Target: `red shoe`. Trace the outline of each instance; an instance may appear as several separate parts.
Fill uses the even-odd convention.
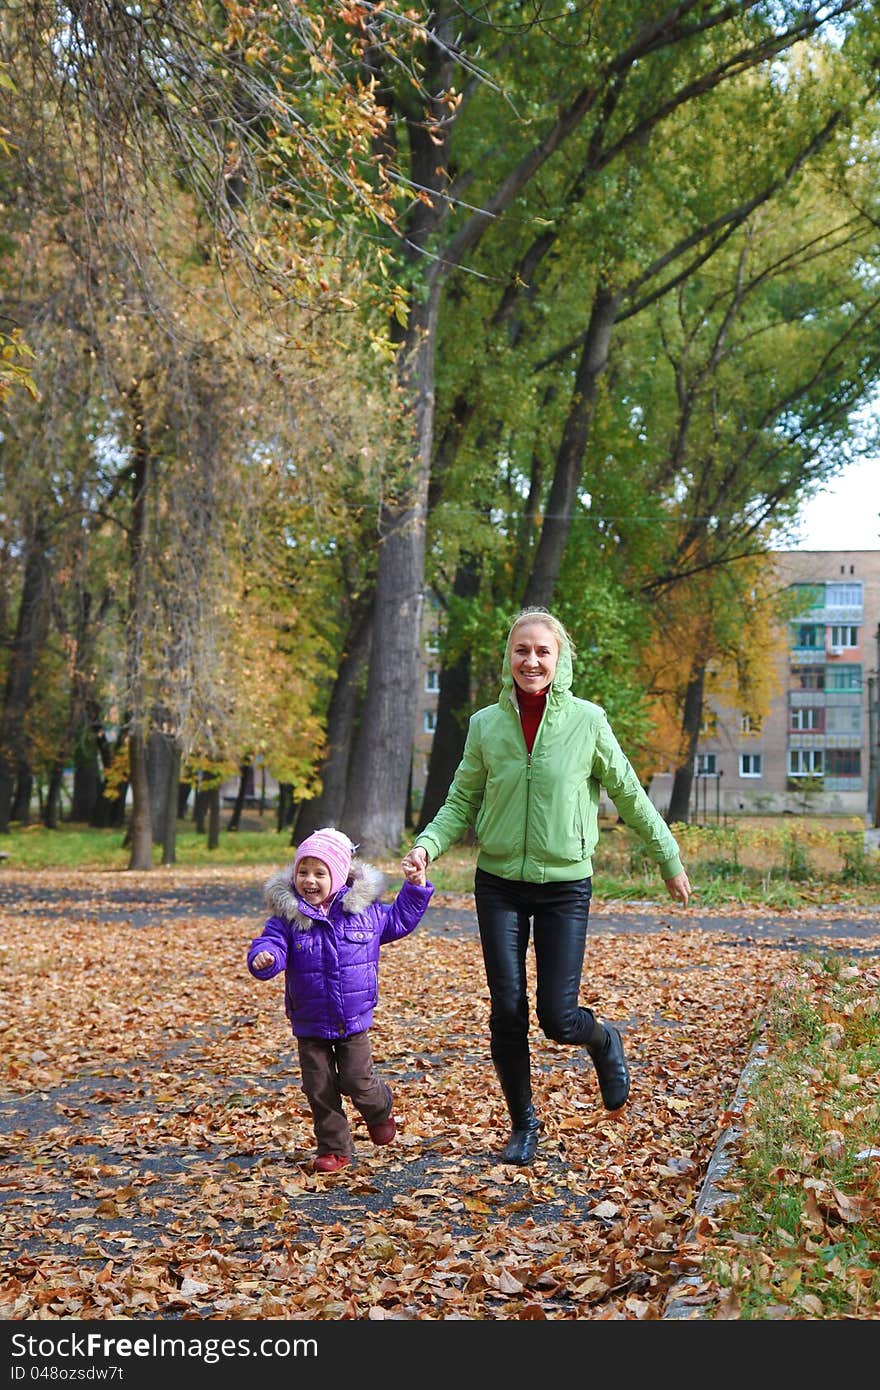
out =
[[[394,1140],[397,1128],[393,1115],[389,1115],[388,1120],[368,1127],[368,1132],[373,1143],[379,1145],[386,1145]]]
[[[329,1153],[319,1156],[314,1160],[313,1167],[314,1171],[322,1173],[333,1173],[350,1166],[351,1162],[350,1158],[344,1154]]]

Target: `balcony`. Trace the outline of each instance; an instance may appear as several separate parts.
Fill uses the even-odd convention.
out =
[[[791,621],[819,625],[842,624],[842,623],[861,624],[863,620],[864,609],[863,604],[851,605],[830,605],[822,604],[812,608],[807,609],[793,616]]]
[[[790,749],[850,749],[859,745],[859,737],[852,732],[837,733],[823,732],[814,732],[789,729],[788,734],[788,745]]]

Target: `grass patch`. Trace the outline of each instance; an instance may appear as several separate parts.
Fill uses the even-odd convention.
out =
[[[865,847],[864,824],[853,817],[836,820],[780,817],[773,819],[738,820],[722,826],[677,825],[673,827],[693,889],[692,906],[709,908],[745,904],[778,908],[795,908],[820,904],[876,905],[880,900],[880,852]],[[605,824],[594,857],[594,891],[600,898],[615,900],[637,899],[660,903],[669,901],[664,886],[637,836],[625,826]]]
[[[103,830],[77,825],[64,824],[51,832],[41,825],[26,827],[13,826],[8,835],[0,837],[0,849],[9,855],[4,864],[17,869],[48,870],[71,869],[125,871],[130,858],[122,830]],[[181,824],[176,839],[176,866],[183,868],[200,866],[225,867],[252,866],[259,871],[269,867],[281,867],[292,860],[295,852],[289,830],[277,831],[267,815],[265,828],[221,832],[219,845],[213,850],[208,848],[206,835],[197,833],[190,823]],[[433,866],[431,875],[437,889],[449,893],[472,892],[476,852],[473,847],[461,846],[452,849]],[[390,886],[402,881],[400,857],[377,859],[377,865],[387,874]],[[161,862],[161,847],[153,846],[153,862],[157,867]]]
[[[710,908],[750,904],[779,910],[821,904],[877,905],[880,901],[880,852],[865,847],[862,823],[778,819],[775,823],[741,821],[723,827],[678,825],[674,829],[693,888],[692,906]],[[129,857],[122,830],[97,830],[82,825],[64,824],[52,832],[37,824],[27,827],[14,826],[0,841],[9,867],[28,869],[98,869],[125,871]],[[182,867],[284,865],[294,854],[289,830],[277,832],[273,813],[249,816],[244,828],[231,832],[221,826],[220,843],[212,850],[190,822],[179,822],[175,863]],[[594,895],[603,901],[670,903],[665,887],[637,835],[620,824],[605,824],[594,857]],[[473,846],[457,845],[432,866],[431,878],[439,892],[472,893],[476,851]],[[376,860],[393,884],[401,877],[400,860],[411,837],[407,836],[399,856]],[[161,847],[154,846],[153,863],[161,864]]]
[[[835,953],[824,956],[809,953],[797,959],[771,999],[765,1033],[767,1054],[750,1087],[739,1128],[735,1197],[720,1209],[718,1232],[703,1263],[703,1278],[717,1291],[717,1301],[706,1315],[747,1320],[876,1318],[880,1312],[880,984],[878,964]]]
[[[8,835],[0,837],[0,849],[8,854],[5,864],[15,868],[46,869],[90,869],[125,870],[129,860],[129,850],[124,843],[124,831],[106,830],[67,824],[51,831],[40,825],[28,827],[13,827]],[[184,867],[202,865],[227,866],[283,862],[293,856],[289,832],[279,833],[273,830],[244,830],[221,833],[219,846],[213,850],[208,849],[206,836],[197,834],[190,825],[179,830],[176,840],[176,863]],[[153,846],[153,863],[161,864],[161,846]]]

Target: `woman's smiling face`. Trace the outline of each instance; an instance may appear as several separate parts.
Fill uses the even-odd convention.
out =
[[[552,629],[540,620],[526,620],[516,626],[511,634],[509,658],[512,675],[516,686],[527,693],[538,694],[551,684],[556,671],[559,655],[559,643]]]

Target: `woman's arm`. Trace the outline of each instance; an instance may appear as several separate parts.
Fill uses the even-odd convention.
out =
[[[610,796],[625,823],[638,834],[657,865],[671,895],[681,902],[684,885],[678,881],[686,878],[677,842],[672,832],[648,796],[617,740],[607,719],[603,717],[597,736],[593,772]]]

